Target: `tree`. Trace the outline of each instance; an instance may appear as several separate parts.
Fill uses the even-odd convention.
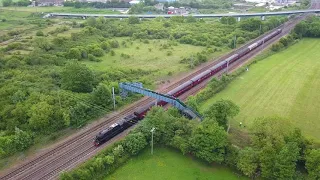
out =
[[[142,149],[146,147],[147,143],[145,136],[140,132],[136,133],[132,133],[127,136],[124,143],[125,149],[127,151],[131,154],[134,155],[138,154]]]
[[[69,59],[73,59],[80,60],[82,56],[81,57],[81,53],[79,49],[77,48],[73,48],[69,49],[69,50],[67,54],[67,58]]]
[[[229,100],[221,100],[219,101],[218,101],[209,107],[209,108],[205,113],[206,117],[207,117],[210,119],[215,119],[221,127],[227,128],[228,118],[231,118],[237,115],[239,112],[240,111],[238,106],[231,101]]]
[[[42,131],[48,128],[51,117],[53,114],[53,106],[44,101],[43,101],[36,104],[32,105],[30,110],[28,113],[28,114],[30,117],[29,121],[29,125],[34,129]]]
[[[222,17],[220,21],[222,24],[226,24],[230,25],[235,24],[237,23],[236,18],[232,17]]]
[[[15,128],[15,132],[14,141],[13,141],[15,144],[16,150],[20,151],[24,150],[28,148],[34,143],[33,139],[33,135],[31,133],[25,132],[19,129],[20,128]]]
[[[140,22],[139,18],[134,16],[130,16],[128,19],[128,23],[131,24],[139,24]]]
[[[238,44],[242,44],[245,43],[245,39],[243,37],[239,37],[238,39],[237,37],[237,42]]]
[[[246,147],[246,148],[240,151],[238,157],[239,157],[237,165],[237,168],[241,171],[246,175],[250,177],[253,177],[255,174],[257,170],[259,165],[258,160],[259,159],[258,154],[256,150],[249,147]]]
[[[192,23],[196,22],[196,18],[192,16],[188,16],[186,19],[187,24],[188,23]]]
[[[302,21],[296,25],[294,29],[294,32],[299,35],[304,36],[306,35],[307,29],[308,28],[306,22],[304,21]]]
[[[100,84],[93,90],[92,95],[93,101],[97,104],[102,106],[105,107],[109,106],[112,102],[112,95],[110,89],[111,88],[109,88],[103,84]]]
[[[313,149],[307,154],[306,159],[306,168],[308,171],[309,177],[313,179],[320,179],[320,149]]]
[[[52,44],[45,38],[43,37],[40,37],[36,38],[34,42],[35,42],[36,47],[37,47],[46,51],[48,51],[52,49],[53,49],[53,48]]]
[[[252,18],[249,19],[241,21],[240,26],[241,29],[248,31],[254,31],[260,29],[260,25],[262,25],[262,24],[261,20],[256,19]]]
[[[215,121],[211,120],[205,120],[198,126],[193,130],[190,141],[192,150],[192,153],[199,158],[200,158],[210,163],[212,162],[216,162],[221,163],[224,159],[225,147],[227,144],[227,137],[226,133]]]
[[[62,79],[61,83],[61,87],[64,89],[73,91],[74,92],[83,92],[83,93],[92,91],[93,87],[94,76],[92,71],[83,64],[81,64],[77,62],[72,62],[67,64],[61,74]]]
[[[36,32],[36,36],[44,36],[44,33],[40,30]]]
[[[276,176],[276,179],[293,179],[296,169],[296,162],[298,161],[299,155],[299,150],[300,150],[296,142],[289,142],[281,148],[280,152],[276,155],[276,162],[274,165],[275,170],[274,175],[275,178]]]
[[[2,3],[3,6],[6,7],[11,6],[13,2],[12,0],[3,0]]]
[[[87,20],[87,22],[88,26],[95,27],[96,27],[97,23],[95,18],[93,17],[89,17]]]
[[[198,111],[199,111],[199,106],[197,100],[198,99],[194,96],[190,96],[189,98],[188,96],[187,105],[190,106],[193,110]]]

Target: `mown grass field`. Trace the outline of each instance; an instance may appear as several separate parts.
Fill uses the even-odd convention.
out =
[[[229,169],[225,167],[213,165],[209,165],[203,162],[195,160],[188,156],[184,156],[179,152],[170,149],[162,148],[155,148],[153,157],[150,153],[150,149],[148,147],[143,153],[133,158],[127,163],[121,167],[113,174],[105,178],[107,180],[152,180],[193,180],[197,179],[202,180],[206,179],[223,180],[244,179],[248,179],[244,177],[239,177]]]
[[[253,122],[255,118],[263,116],[279,116],[289,119],[295,126],[300,128],[306,136],[316,138],[320,142],[320,95],[319,91],[320,87],[320,39],[303,39],[303,40],[287,49],[253,65],[248,72],[246,72],[231,83],[227,88],[210,99],[201,106],[202,111],[208,108],[211,104],[220,99],[229,99],[235,102],[240,108],[240,113],[235,118],[232,123],[238,125],[241,121],[245,125],[249,125]]]

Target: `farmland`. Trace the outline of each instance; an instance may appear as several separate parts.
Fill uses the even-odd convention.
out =
[[[319,142],[320,136],[319,130],[320,102],[320,95],[318,91],[320,84],[318,80],[320,77],[320,63],[318,60],[320,56],[319,50],[320,46],[320,41],[316,39],[303,39],[298,43],[287,49],[264,60],[252,65],[248,72],[245,73],[228,85],[226,89],[216,95],[204,103],[201,107],[202,111],[206,109],[214,102],[221,99],[230,99],[240,106],[240,113],[230,124],[237,125],[241,122],[245,125],[251,125],[255,118],[263,116],[279,116],[290,120],[296,127],[301,128],[302,132],[308,137],[316,138]]]
[[[217,165],[209,165],[205,163],[188,156],[185,156],[178,152],[170,149],[157,147],[154,151],[154,155],[150,155],[150,148],[145,149],[142,153],[137,156],[132,158],[125,165],[121,167],[113,174],[109,176],[105,179],[137,180],[152,179],[156,180],[169,179],[182,179],[186,180],[203,179],[217,179],[221,180],[223,179],[227,180],[238,179],[248,179],[244,177],[239,177],[233,172],[229,169],[225,167]]]

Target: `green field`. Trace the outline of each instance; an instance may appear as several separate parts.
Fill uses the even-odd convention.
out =
[[[100,62],[85,61],[85,64],[96,70],[101,71],[106,71],[111,68],[121,68],[128,69],[132,68],[137,69],[139,68],[145,70],[153,71],[154,73],[150,74],[150,79],[160,79],[169,75],[173,75],[176,73],[185,71],[190,70],[187,64],[181,64],[180,62],[184,57],[188,57],[199,52],[206,49],[205,47],[189,45],[185,44],[178,44],[167,49],[161,49],[161,44],[168,44],[168,40],[150,40],[148,44],[135,40],[133,44],[127,43],[127,47],[121,47],[114,50],[116,55],[112,56],[109,53],[102,57],[102,61]],[[222,51],[213,53],[209,55],[210,58],[214,58],[220,56],[228,50],[224,49]],[[120,42],[125,41],[129,38],[116,38]],[[126,58],[121,56],[121,54],[126,54],[130,56],[130,58]],[[172,51],[172,55],[167,55],[168,51]]]
[[[105,179],[120,180],[163,180],[167,179],[174,180],[193,180],[197,179],[201,180],[208,179],[222,180],[243,179],[247,179],[244,177],[239,177],[229,169],[225,167],[221,166],[213,165],[209,165],[199,161],[195,160],[188,156],[184,156],[179,152],[170,149],[162,148],[155,148],[153,157],[150,153],[150,149],[146,149],[143,153],[138,156],[133,158],[127,163],[123,166],[118,169],[115,173]]]
[[[227,88],[210,99],[201,106],[202,111],[208,108],[211,104],[220,99],[229,99],[235,102],[240,108],[240,112],[232,123],[237,124],[242,121],[245,125],[249,125],[253,122],[255,118],[263,116],[280,116],[288,119],[297,127],[301,128],[304,134],[308,136],[320,140],[320,110],[320,95],[319,91],[320,87],[320,40],[316,39],[303,39],[298,43],[287,49],[251,66],[250,70],[237,78]]]

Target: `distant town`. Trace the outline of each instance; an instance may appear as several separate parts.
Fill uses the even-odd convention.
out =
[[[285,7],[296,6],[300,6],[299,0],[247,0],[243,1],[236,1],[230,9],[240,9],[244,11],[255,7],[259,7],[264,8],[268,11],[278,10]],[[158,0],[156,4],[152,5],[157,12],[164,14],[173,14],[186,15],[192,13],[197,13],[196,9],[189,7],[183,7],[165,6],[165,4],[172,4],[180,1],[172,0]],[[40,1],[35,1],[30,5],[31,7],[38,6],[64,6],[64,2],[69,2],[90,3],[114,3],[114,1],[108,0],[79,0],[75,1],[55,0],[38,0]],[[128,9],[133,6],[138,4],[143,1],[137,0],[122,0],[116,3],[121,3],[126,4],[129,8],[110,8],[119,11],[124,14],[129,13]],[[146,13],[152,13],[151,11]]]

